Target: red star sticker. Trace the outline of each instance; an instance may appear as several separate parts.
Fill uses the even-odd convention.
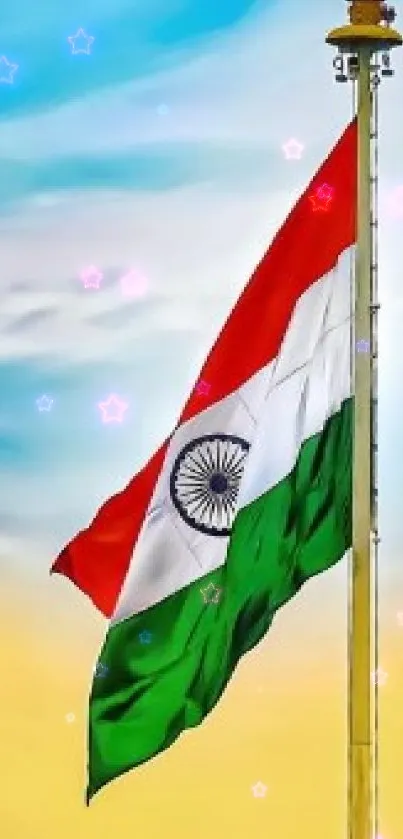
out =
[[[210,384],[204,380],[200,380],[196,386],[196,391],[199,396],[208,395],[208,394],[210,390]]]
[[[327,211],[332,200],[334,195],[334,188],[325,183],[320,187],[316,189],[315,195],[309,197],[312,204],[314,211]]]

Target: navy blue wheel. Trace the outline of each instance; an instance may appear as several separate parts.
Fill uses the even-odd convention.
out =
[[[214,434],[198,438],[187,444],[177,457],[172,470],[170,481],[170,491],[173,504],[186,523],[194,529],[209,535],[226,536],[230,534],[236,511],[236,502],[250,444],[235,435]]]

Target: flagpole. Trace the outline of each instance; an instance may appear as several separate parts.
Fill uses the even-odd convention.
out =
[[[377,540],[377,526],[374,500],[374,439],[376,402],[373,398],[373,356],[376,352],[373,317],[379,304],[372,299],[373,285],[373,225],[371,201],[371,131],[372,101],[371,84],[373,80],[371,61],[372,53],[383,52],[384,75],[391,75],[387,53],[391,47],[401,45],[401,35],[389,27],[395,16],[394,10],[377,0],[353,0],[349,8],[350,24],[328,33],[327,43],[338,46],[339,52],[336,81],[357,81],[357,136],[358,140],[357,223],[357,240],[355,270],[355,301],[353,335],[354,416],[353,437],[353,523],[351,568],[348,708],[349,712],[348,773],[349,786],[348,805],[348,839],[372,839],[377,818],[373,773],[374,754],[373,695],[374,689],[371,683],[371,670],[374,638],[373,627],[373,580],[371,530]],[[344,73],[344,57],[347,61],[348,75]]]

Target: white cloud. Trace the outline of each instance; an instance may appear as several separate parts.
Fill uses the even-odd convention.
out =
[[[66,214],[64,203],[43,215],[39,224],[21,216],[0,233],[3,292],[0,296],[1,358],[49,356],[71,363],[89,360],[102,360],[121,352],[136,351],[144,340],[158,340],[159,331],[189,329],[204,333],[211,340],[266,246],[287,205],[286,195],[275,207],[275,200],[261,195],[219,195],[208,188],[195,187],[162,194],[123,195],[114,201],[107,196],[98,196],[96,206],[76,200],[74,214]],[[82,268],[95,262],[105,273],[117,266],[123,272],[132,267],[143,270],[150,281],[149,305],[129,301],[122,296],[116,268],[114,285],[99,290],[83,289],[78,276]],[[17,328],[20,318],[26,318],[22,328]],[[141,319],[135,313],[143,312]]]

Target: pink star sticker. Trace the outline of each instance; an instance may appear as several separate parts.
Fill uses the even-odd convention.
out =
[[[403,217],[403,186],[398,186],[394,191],[389,200],[389,209],[391,213],[395,218],[399,218]]]
[[[125,275],[121,277],[120,282],[122,294],[127,297],[131,297],[135,298],[144,297],[148,289],[148,283],[146,277],[133,269]]]
[[[286,159],[291,160],[297,160],[301,159],[302,152],[304,147],[297,139],[292,138],[282,145],[283,151]]]
[[[85,54],[89,55],[91,46],[95,39],[93,36],[88,36],[85,32],[83,28],[79,28],[75,35],[67,38],[72,47],[72,54]]]
[[[103,274],[94,266],[92,265],[87,267],[81,272],[80,277],[81,281],[83,282],[84,288],[100,289],[100,284],[103,279]]]
[[[124,414],[128,407],[128,404],[112,393],[105,402],[97,403],[102,413],[102,420],[104,423],[117,422],[122,422]]]
[[[372,683],[382,687],[383,686],[385,685],[388,677],[388,675],[382,668],[378,668],[377,670],[372,672],[371,677]]]
[[[255,798],[263,798],[266,796],[267,790],[267,786],[260,781],[259,781],[252,786],[252,791]]]

